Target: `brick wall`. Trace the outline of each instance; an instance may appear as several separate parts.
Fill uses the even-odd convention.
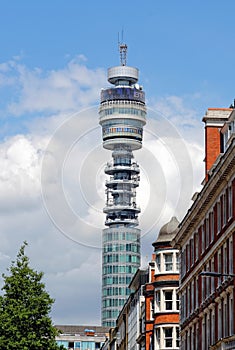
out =
[[[205,124],[205,177],[208,181],[208,172],[216,160],[220,153],[220,131],[226,121],[228,120],[229,116],[233,110],[230,108],[208,108],[204,117],[203,116],[203,121]]]
[[[205,163],[206,179],[209,171],[216,160],[220,153],[220,130],[221,129],[216,126],[206,126],[205,131],[205,152],[206,154],[205,159]]]

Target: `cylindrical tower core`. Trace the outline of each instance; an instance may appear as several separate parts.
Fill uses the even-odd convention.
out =
[[[137,85],[139,72],[137,68],[122,65],[114,67],[108,69],[108,80],[113,86],[101,90],[101,99],[99,111],[99,122],[102,128],[103,147],[112,151],[112,161],[108,163],[105,169],[105,174],[109,176],[105,183],[106,189],[106,204],[103,211],[106,215],[105,224],[107,228],[103,230],[102,250],[102,326],[114,327],[119,313],[130,293],[128,286],[132,278],[140,265],[140,229],[137,228],[138,224],[138,216],[140,209],[136,202],[136,190],[139,185],[140,171],[138,164],[133,160],[133,151],[142,148],[143,131],[143,127],[146,123],[146,117],[145,94],[141,86]]]

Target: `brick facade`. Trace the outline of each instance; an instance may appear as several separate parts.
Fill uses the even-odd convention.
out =
[[[179,306],[177,294],[177,290],[179,285],[178,256],[178,250],[173,248],[170,244],[178,229],[178,222],[176,218],[172,218],[170,222],[163,226],[160,231],[157,240],[153,243],[154,251],[151,262],[149,264],[149,275],[151,276],[151,280],[146,284],[144,289],[145,301],[145,306],[146,310],[145,317],[146,330],[145,335],[145,350],[157,350],[170,348],[179,349]]]
[[[208,174],[210,170],[215,162],[221,151],[220,135],[220,131],[231,112],[233,110],[229,108],[209,108],[206,113],[203,119],[205,123],[205,173],[206,181],[208,178]]]
[[[206,141],[206,181],[200,193],[194,198],[194,202],[181,223],[177,234],[173,242],[174,247],[180,249],[181,259],[181,275],[179,291],[181,302],[180,318],[181,322],[181,350],[213,349],[234,349],[235,319],[234,296],[235,282],[231,275],[235,273],[234,257],[235,249],[235,147],[235,112],[231,109],[209,109],[203,119],[205,123]],[[221,273],[220,277],[202,276],[201,271]],[[216,158],[217,143],[218,139],[220,152]],[[219,128],[220,132],[219,139],[215,128]],[[212,162],[214,156],[215,164],[210,164]]]

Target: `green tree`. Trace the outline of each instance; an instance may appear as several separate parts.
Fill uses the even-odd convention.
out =
[[[4,295],[0,297],[0,350],[51,350],[64,349],[56,344],[55,337],[59,332],[53,325],[49,315],[54,300],[49,295],[45,289],[45,284],[41,281],[44,273],[33,270],[29,265],[29,259],[25,254],[25,247],[28,243],[24,242],[18,254],[15,263],[14,260],[8,270],[10,273],[8,277],[3,273],[4,285],[2,288]]]

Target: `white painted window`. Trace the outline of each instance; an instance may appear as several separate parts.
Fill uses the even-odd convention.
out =
[[[168,249],[170,250],[161,251],[156,254],[156,273],[160,273],[173,272],[179,273],[179,255],[178,250]],[[184,265],[186,264],[181,264]]]
[[[156,256],[156,263],[158,271],[160,272],[161,268],[161,256],[162,255],[158,254]]]
[[[176,290],[176,309],[179,310],[180,308],[180,300],[179,295]]]
[[[161,349],[161,331],[160,327],[156,329],[155,333],[156,335],[155,340],[156,338],[156,347],[157,349]]]
[[[164,330],[164,344],[165,348],[172,348],[173,344],[173,328],[171,327],[165,327]]]
[[[173,254],[171,253],[165,253],[164,256],[165,271],[172,271],[173,269]]]
[[[173,308],[173,291],[171,290],[167,290],[165,291],[164,292],[164,296],[165,306],[165,310],[172,310]]]
[[[161,294],[160,290],[157,290],[155,294],[156,306],[156,310],[158,313],[161,309]]]

